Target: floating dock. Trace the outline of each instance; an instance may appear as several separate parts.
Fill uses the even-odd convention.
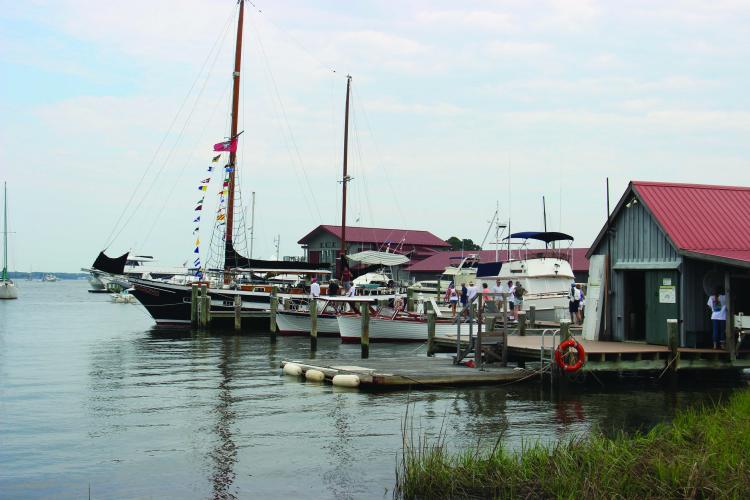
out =
[[[316,370],[324,373],[326,381],[332,381],[336,375],[357,375],[360,387],[396,387],[425,385],[432,386],[451,386],[481,384],[505,384],[538,378],[538,372],[519,368],[486,365],[482,371],[462,364],[456,365],[451,358],[421,356],[420,357],[331,360],[282,361],[281,368],[291,363],[301,366],[303,376],[309,370]]]

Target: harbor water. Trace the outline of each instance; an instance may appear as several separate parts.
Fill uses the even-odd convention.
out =
[[[157,329],[141,305],[111,303],[108,295],[88,294],[86,281],[63,281],[55,283],[19,282],[20,300],[0,302],[0,498],[137,498],[378,498],[391,497],[407,408],[412,432],[434,436],[442,430],[450,447],[460,449],[482,441],[491,446],[500,436],[505,447],[516,450],[523,441],[552,441],[598,429],[606,433],[642,431],[671,418],[677,409],[721,400],[743,383],[714,381],[670,390],[646,383],[580,390],[554,399],[538,382],[475,388],[426,388],[378,393],[340,389],[281,376],[281,360],[309,357],[309,339],[280,337],[273,343],[268,334],[215,334]],[[317,358],[358,358],[359,345],[342,345],[335,339],[319,339]],[[424,346],[373,344],[370,357],[391,357],[424,354]]]

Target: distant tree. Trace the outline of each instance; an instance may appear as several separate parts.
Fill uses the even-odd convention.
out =
[[[451,246],[451,250],[481,250],[481,247],[473,242],[471,239],[459,239],[458,237],[452,236],[446,242]]]

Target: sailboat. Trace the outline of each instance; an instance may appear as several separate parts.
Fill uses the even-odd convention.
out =
[[[7,256],[7,183],[4,183],[4,214],[3,237],[3,263],[2,274],[0,278],[0,299],[18,299],[18,292],[15,285],[8,275],[7,264],[8,261]]]
[[[261,284],[243,283],[244,277],[263,275],[267,278],[276,274],[317,275],[330,273],[309,263],[266,260],[258,260],[246,257],[237,252],[233,244],[235,199],[235,177],[238,166],[236,160],[237,142],[242,132],[238,132],[243,20],[244,16],[244,0],[239,0],[239,8],[234,66],[231,117],[231,134],[228,140],[214,146],[214,151],[229,152],[227,191],[227,206],[225,222],[223,268],[217,271],[215,279],[208,279],[204,276],[203,281],[193,284],[178,284],[156,279],[133,278],[129,280],[133,286],[132,294],[147,310],[159,326],[189,326],[191,319],[191,295],[194,284],[207,284],[212,314],[233,311],[235,297],[240,296],[242,311],[269,312],[272,287]],[[92,267],[107,274],[122,275],[128,254],[115,258],[108,257],[101,251]],[[232,317],[220,318],[218,314],[213,323],[232,322]],[[267,325],[268,318],[263,319]]]

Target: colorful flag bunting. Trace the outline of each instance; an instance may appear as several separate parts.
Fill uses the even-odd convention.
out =
[[[209,166],[208,168],[208,172],[212,172],[214,167],[213,166]]]
[[[214,163],[218,162],[219,158],[220,160],[221,154],[219,154],[212,158],[212,162]]]
[[[196,258],[194,262],[194,264],[196,267],[200,266],[200,258]]]
[[[229,185],[229,181],[227,180],[225,180],[223,184],[224,187],[228,187]]]
[[[206,191],[207,189],[207,185],[202,185],[197,188],[202,191]]]
[[[194,251],[194,253],[198,254],[199,252],[199,247],[196,247]]]
[[[197,234],[195,233],[199,232],[199,228],[197,227],[196,227],[193,232],[193,234]]]
[[[198,216],[192,221],[195,223],[200,222],[200,216]]]
[[[217,152],[226,152],[235,153],[237,150],[237,138],[218,143],[213,146],[213,150]]]
[[[209,178],[211,177],[207,178],[201,181],[202,184],[206,184],[210,182],[211,178]]]
[[[194,210],[195,211],[201,211],[202,209],[202,205],[198,205]]]
[[[229,166],[228,166],[224,168],[227,173],[230,173],[234,171],[234,168]]]
[[[196,239],[195,246],[199,246],[200,244],[200,239],[198,239],[200,238]]]
[[[216,219],[217,221],[221,221],[225,219],[225,215],[223,214],[219,214]]]
[[[200,205],[201,204],[204,202],[205,196],[204,197],[200,199],[200,200],[196,203]]]

